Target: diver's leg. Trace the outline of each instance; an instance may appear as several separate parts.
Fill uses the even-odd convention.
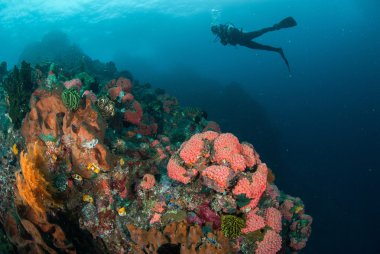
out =
[[[280,49],[281,48],[276,48],[271,46],[265,45],[252,41],[246,41],[244,42],[239,44],[241,45],[252,49],[256,49],[270,51],[278,52]]]
[[[287,59],[284,54],[283,50],[280,48],[276,48],[271,46],[265,45],[252,41],[247,41],[245,42],[240,44],[240,45],[253,49],[263,50],[276,52],[279,53],[282,58],[287,66],[290,73],[290,67]]]
[[[264,28],[257,31],[255,31],[244,33],[244,35],[247,40],[251,40],[260,36],[268,32],[274,31],[277,30],[275,27],[267,27],[269,28]]]

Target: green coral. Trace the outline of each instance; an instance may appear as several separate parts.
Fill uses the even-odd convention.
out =
[[[241,218],[233,215],[225,215],[221,217],[221,228],[225,236],[229,238],[234,238],[238,237],[241,233],[241,229],[245,227],[245,223],[244,219]]]
[[[74,111],[79,108],[80,102],[80,98],[81,100],[79,93],[75,87],[73,87],[69,89],[65,89],[62,93],[61,97],[65,106],[69,109],[69,110]]]

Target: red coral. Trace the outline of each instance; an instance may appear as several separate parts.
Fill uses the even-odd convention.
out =
[[[197,213],[200,219],[205,222],[210,222],[213,224],[213,228],[215,229],[219,229],[221,225],[221,220],[219,215],[214,211],[210,208],[209,204],[205,203],[198,207],[198,211]]]
[[[124,103],[126,103],[134,100],[134,96],[130,93],[127,93],[123,96],[122,101]]]
[[[129,93],[131,91],[132,87],[131,81],[129,79],[122,77],[120,77],[116,82],[116,86],[117,86],[121,87],[124,92]]]
[[[241,209],[244,209],[250,207],[251,209],[257,206],[258,202],[266,188],[267,184],[267,176],[268,170],[267,165],[263,163],[258,166],[256,172],[252,175],[252,179],[250,183],[247,178],[241,178],[233,190],[233,193],[236,195],[244,194],[249,198],[253,200],[246,206]]]
[[[214,148],[217,154],[220,150],[224,149],[228,149],[230,150],[232,154],[240,153],[241,149],[239,141],[237,137],[230,133],[222,133],[224,134],[220,134],[214,143]],[[220,159],[216,158],[217,161],[219,162]]]
[[[141,183],[140,184],[141,188],[145,190],[149,190],[153,188],[155,184],[156,183],[155,178],[153,175],[149,174],[145,174],[143,177],[143,179]]]
[[[234,176],[234,172],[229,168],[225,166],[221,166],[213,165],[206,168],[206,169],[202,171],[202,175],[204,182],[206,186],[215,190],[219,192],[223,192],[230,186],[230,182],[231,180]]]
[[[127,197],[128,191],[126,187],[127,179],[128,181],[127,175],[117,171],[113,177],[111,184],[112,190],[118,194],[123,199]]]
[[[180,156],[186,164],[190,164],[191,165],[197,162],[197,161],[202,155],[202,151],[204,147],[204,143],[202,139],[202,135],[200,134],[194,134],[188,141],[183,144],[181,150],[179,154]]]
[[[120,86],[116,86],[118,87],[113,87],[108,90],[108,93],[112,101],[113,100],[114,100],[118,98],[122,89]]]
[[[150,221],[150,224],[159,223],[161,218],[161,214],[157,213],[154,213],[154,214]]]
[[[286,220],[291,221],[294,214],[292,211],[292,209],[294,206],[294,202],[292,200],[288,199],[281,204],[280,208],[281,212]]]
[[[75,87],[78,91],[79,92],[82,86],[82,83],[80,79],[74,79],[64,82],[64,87],[65,85],[66,89],[70,89],[71,87]]]
[[[264,236],[263,240],[260,242],[258,244],[255,254],[275,254],[281,249],[282,245],[282,239],[280,235],[274,231],[272,230],[268,230]]]
[[[252,145],[251,145],[247,143],[243,143],[242,145],[241,143],[241,154],[244,156],[247,168],[248,167],[252,167],[257,164],[258,164],[259,159],[256,157],[258,157],[253,148]]]
[[[230,156],[229,160],[230,166],[235,172],[244,171],[246,167],[246,162],[244,156],[240,154],[234,154]]]
[[[168,174],[169,177],[175,180],[183,183],[186,184],[190,182],[192,178],[198,174],[198,171],[195,169],[186,170],[185,168],[179,165],[176,159],[172,158],[169,161],[167,166]]]
[[[138,125],[139,124],[141,120],[143,115],[143,111],[141,106],[139,102],[135,101],[134,101],[132,105],[132,109],[129,109],[125,111],[124,116],[124,120],[131,123],[132,124]]]
[[[157,202],[153,208],[152,210],[157,213],[161,213],[165,210],[166,204],[166,203],[162,201],[163,202]]]
[[[202,133],[201,134],[203,139],[205,139],[211,141],[215,140],[219,135],[219,133],[214,131],[206,131]]]
[[[255,231],[265,227],[265,223],[264,218],[256,214],[257,210],[258,211],[257,207],[256,209],[252,210],[247,214],[246,223],[246,227],[241,230],[242,233],[247,234]]]
[[[282,216],[281,212],[278,209],[271,207],[267,209],[266,210],[264,216],[266,225],[267,225],[272,228],[275,232],[280,233],[282,229]]]
[[[244,157],[240,154],[241,150],[241,146],[237,137],[230,133],[220,134],[215,140],[214,145],[214,151],[215,151],[213,159],[216,162],[220,164],[225,164],[223,163],[228,162],[231,168],[236,172],[240,171],[244,171],[246,165]]]
[[[270,197],[273,202],[277,208],[279,207],[279,203],[278,198],[280,195],[280,193],[276,185],[272,184],[268,184],[267,187],[266,192]]]

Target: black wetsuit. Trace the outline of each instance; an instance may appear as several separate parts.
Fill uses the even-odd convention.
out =
[[[232,24],[219,24],[215,30],[217,35],[220,39],[220,42],[224,45],[230,44],[231,45],[239,45],[247,47],[252,49],[256,49],[276,52],[279,53],[285,62],[290,71],[289,63],[284,54],[282,49],[258,43],[252,40],[268,32],[279,30],[280,28],[276,25],[256,31],[248,32],[244,32],[240,29],[235,28]]]

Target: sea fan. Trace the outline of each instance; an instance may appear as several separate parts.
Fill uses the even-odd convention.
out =
[[[36,143],[30,146],[27,153],[21,152],[20,159],[21,171],[16,172],[16,185],[21,198],[31,208],[38,214],[44,218],[48,209],[55,207],[60,207],[60,204],[54,200],[49,182],[47,180],[43,172],[46,167],[46,163],[43,156],[42,147]]]

